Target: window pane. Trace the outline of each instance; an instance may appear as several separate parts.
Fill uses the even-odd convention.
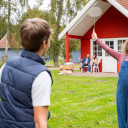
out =
[[[110,45],[114,45],[114,42],[112,41],[110,41]]]
[[[118,46],[118,51],[121,50],[122,50],[122,46]]]
[[[110,55],[106,52],[105,51],[105,56],[109,56]]]
[[[122,45],[122,40],[118,40],[118,45]]]
[[[118,40],[118,52],[122,52],[121,53],[123,52],[123,48],[122,48],[125,41],[126,40]]]
[[[125,41],[127,40],[123,40],[123,44]]]
[[[114,49],[114,46],[112,45],[109,46],[111,47],[109,48]]]
[[[94,53],[92,54],[97,56],[97,52],[92,52]]]
[[[98,52],[98,56],[102,56],[102,52]]]
[[[105,43],[108,47],[109,45],[109,41],[105,41]]]
[[[102,49],[94,40],[93,45],[93,56],[95,54],[97,56],[102,56]]]
[[[124,51],[120,50],[117,52],[124,53],[122,52]]]
[[[95,50],[96,52],[97,48],[95,45],[93,48],[93,52]]]
[[[93,52],[97,52],[95,49]]]
[[[103,49],[99,46],[98,47],[98,51],[101,50]]]
[[[97,44],[96,41],[93,41],[93,45],[96,45]]]

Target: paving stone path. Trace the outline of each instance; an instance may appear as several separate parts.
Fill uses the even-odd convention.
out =
[[[95,77],[118,77],[118,73],[108,73],[96,72],[92,73],[88,72],[85,72],[75,71],[73,75],[71,76],[82,76]],[[54,68],[50,67],[51,68],[48,67],[49,70],[60,70],[60,68],[56,68],[52,67]],[[79,70],[79,68],[75,68],[78,70]]]
[[[118,77],[118,73],[108,73],[94,72],[95,73],[85,72],[84,73],[82,72],[77,71],[79,72],[73,72],[75,73],[71,76],[83,76],[96,77]]]

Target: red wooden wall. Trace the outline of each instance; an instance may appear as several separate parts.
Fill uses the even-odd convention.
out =
[[[81,39],[81,51],[82,55],[81,53],[81,59],[82,59],[87,56],[88,53],[90,56],[90,50],[91,52],[90,45],[90,40]]]
[[[110,7],[107,11],[96,23],[95,30],[98,36],[98,38],[113,38],[128,37],[128,18],[127,18],[120,12],[112,6],[113,7]],[[93,26],[82,38],[83,40],[81,42],[81,58],[85,57],[88,54],[90,54],[90,43],[91,35],[93,30]],[[119,72],[119,69],[118,70]]]

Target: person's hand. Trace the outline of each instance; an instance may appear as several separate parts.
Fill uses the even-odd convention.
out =
[[[99,39],[98,38],[96,33],[95,32],[94,30],[92,34],[92,39],[95,40]]]

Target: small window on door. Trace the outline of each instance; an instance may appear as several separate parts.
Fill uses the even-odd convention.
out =
[[[118,52],[121,52],[122,54],[123,50],[123,45],[125,41],[126,40],[118,40]]]
[[[102,56],[102,48],[95,42],[97,41],[93,41],[93,55],[100,56]]]
[[[105,41],[105,44],[112,49],[114,49],[114,41]],[[109,56],[111,55],[106,52],[105,53],[105,56]]]

